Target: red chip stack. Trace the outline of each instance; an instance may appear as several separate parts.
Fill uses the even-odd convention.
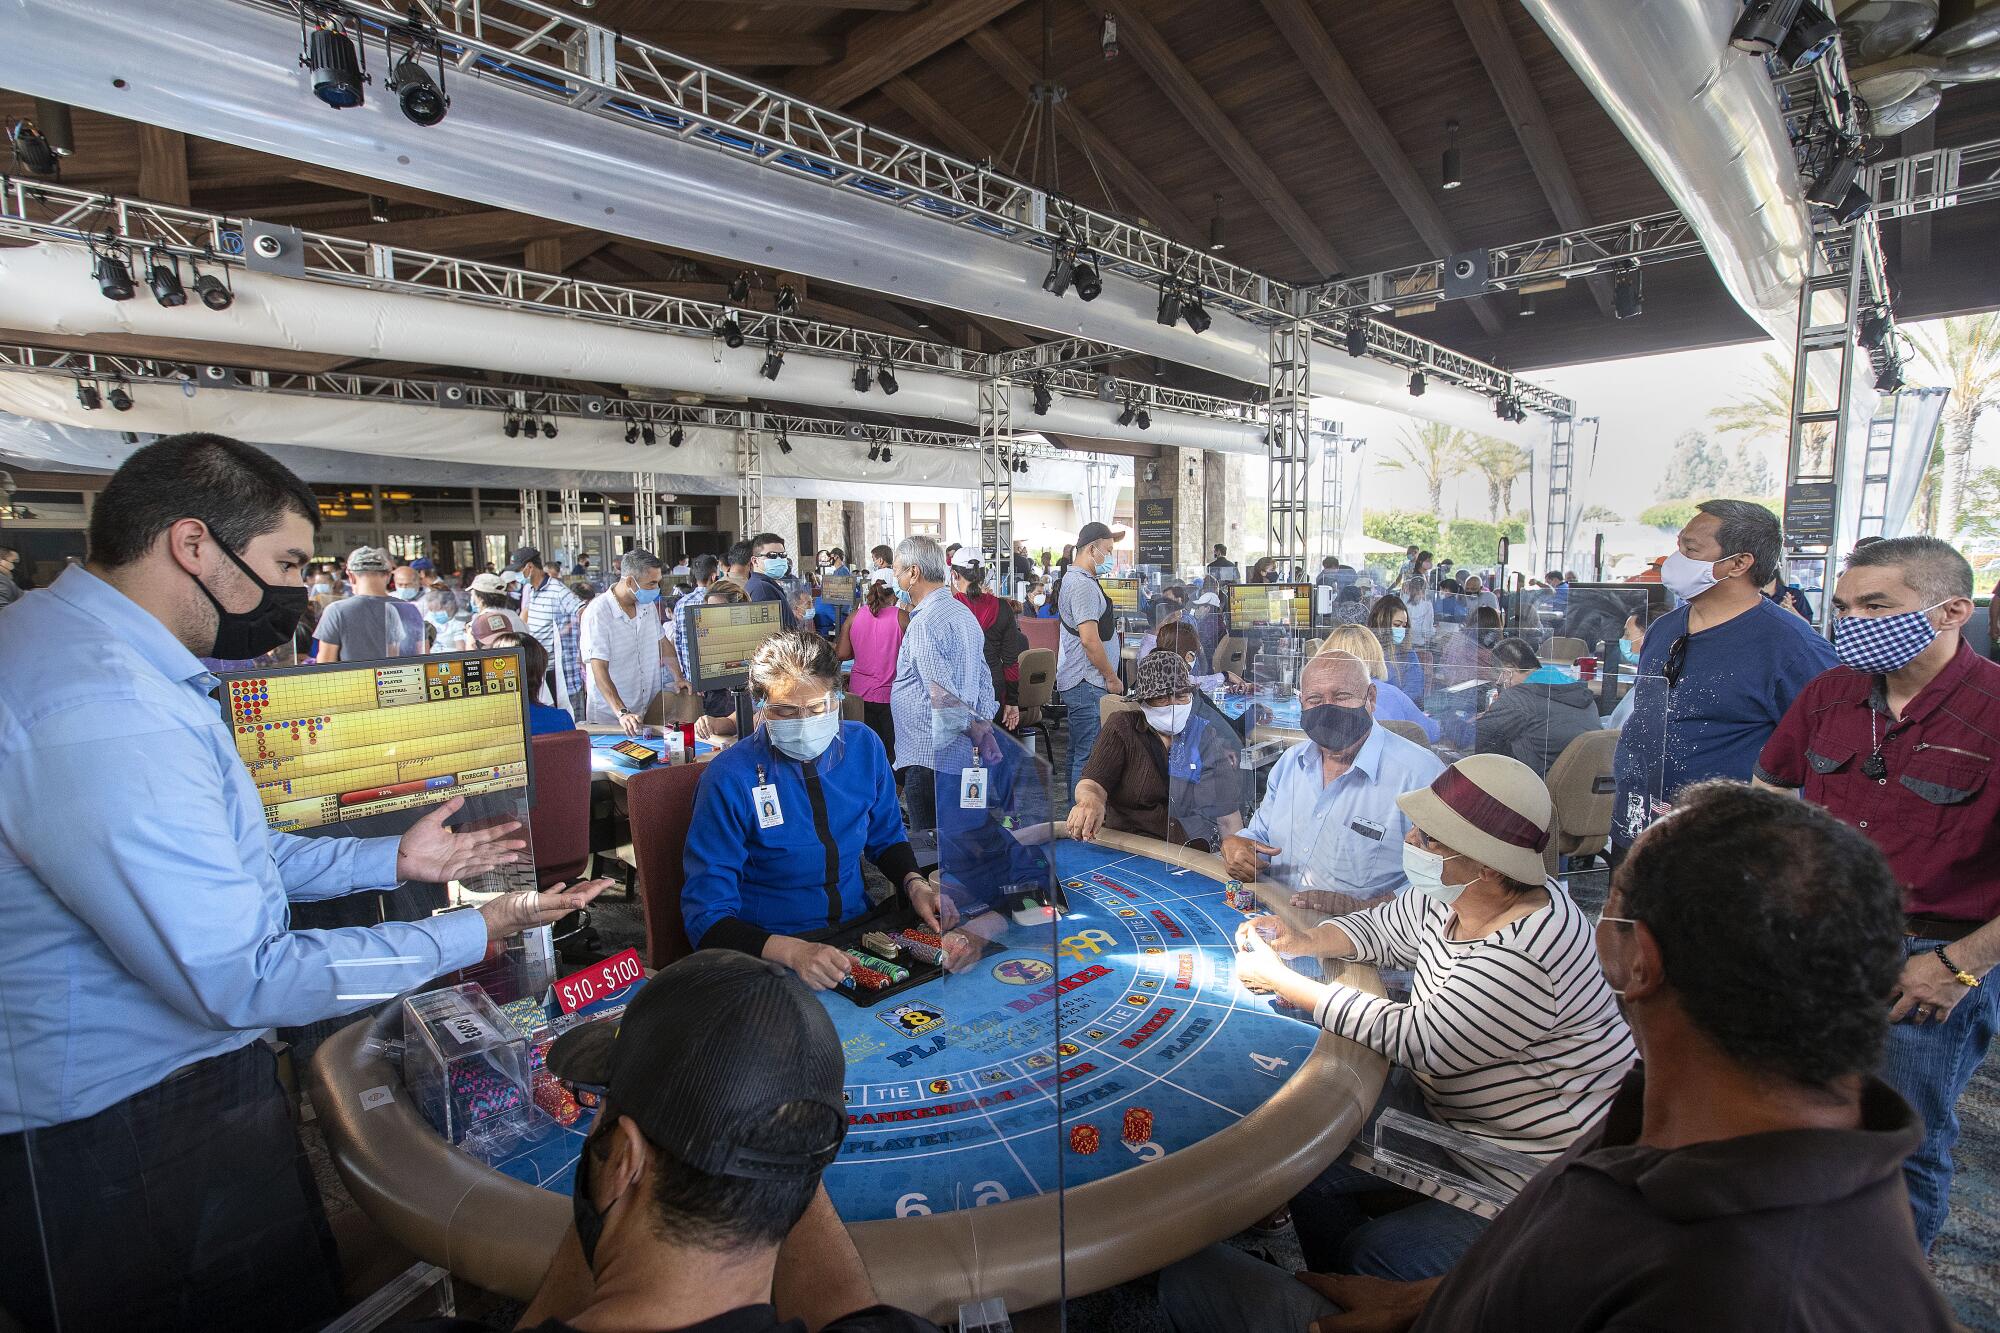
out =
[[[1096,1127],[1088,1124],[1080,1124],[1071,1128],[1069,1138],[1071,1150],[1082,1155],[1094,1154],[1098,1150],[1100,1143],[1100,1135]]]
[[[1147,1108],[1132,1107],[1127,1109],[1123,1118],[1122,1138],[1127,1143],[1142,1144],[1150,1141],[1153,1133],[1154,1121],[1153,1113]]]

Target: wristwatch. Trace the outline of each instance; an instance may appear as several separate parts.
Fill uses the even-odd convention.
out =
[[[1965,987],[1978,988],[1982,984],[1979,978],[1957,966],[1948,956],[1943,945],[1935,946],[1933,952],[1942,964],[1953,974],[1956,981]]]

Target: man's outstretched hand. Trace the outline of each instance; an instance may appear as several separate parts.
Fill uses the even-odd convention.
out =
[[[456,831],[446,827],[446,822],[464,806],[464,797],[455,797],[410,827],[399,841],[396,872],[400,879],[441,883],[472,878],[502,866],[520,861],[527,842],[513,837],[522,828],[518,821],[508,820],[480,830]]]
[[[489,941],[500,941],[531,928],[552,924],[571,912],[584,907],[613,882],[609,878],[588,881],[567,887],[559,884],[548,890],[523,890],[501,894],[480,905],[478,910],[485,919]]]

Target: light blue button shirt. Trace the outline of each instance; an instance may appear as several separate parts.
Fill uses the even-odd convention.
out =
[[[1399,794],[1431,785],[1445,767],[1430,751],[1376,725],[1362,744],[1352,767],[1331,783],[1323,783],[1320,748],[1309,739],[1290,747],[1274,766],[1264,799],[1244,831],[1250,837],[1283,850],[1270,860],[1269,879],[1289,889],[1331,889],[1366,898],[1387,897],[1405,885],[1401,845],[1411,825],[1394,801]]]
[[[466,910],[418,922],[326,930],[289,930],[289,904],[395,885],[396,839],[312,839],[267,832],[256,786],[237,755],[212,690],[218,682],[161,623],[103,580],[73,566],[48,589],[26,595],[0,623],[0,1045],[0,1134],[81,1119],[158,1083],[180,1067],[242,1047],[269,1027],[300,1025],[354,1011],[480,959],[487,941],[482,917]]]

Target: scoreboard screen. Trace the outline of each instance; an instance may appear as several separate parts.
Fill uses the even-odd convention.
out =
[[[759,646],[782,627],[782,605],[777,601],[732,604],[712,604],[689,607],[686,642],[692,683],[695,689],[744,688],[748,681],[748,664]]]
[[[1243,629],[1262,626],[1290,626],[1306,629],[1312,625],[1311,584],[1258,584],[1234,583],[1225,586],[1227,626],[1231,629]]]
[[[1140,611],[1140,580],[1136,578],[1119,578],[1105,577],[1098,580],[1100,587],[1112,607],[1121,614],[1137,615]]]
[[[853,575],[838,575],[828,574],[821,577],[821,595],[831,605],[837,608],[849,609],[855,606],[857,578]]]
[[[454,798],[529,787],[527,699],[519,650],[489,650],[391,661],[316,665],[288,670],[225,673],[220,691],[235,748],[256,782],[269,828],[292,833],[378,814],[434,806]]]

